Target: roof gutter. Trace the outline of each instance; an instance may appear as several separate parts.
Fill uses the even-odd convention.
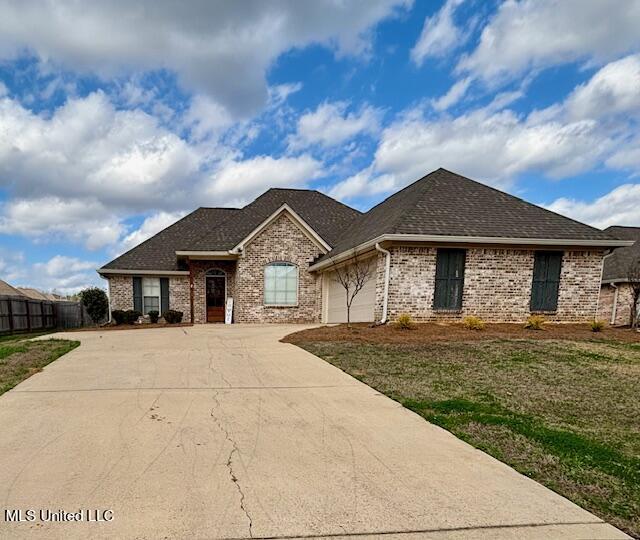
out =
[[[617,247],[627,247],[633,245],[636,241],[619,240],[615,239],[605,240],[561,239],[502,237],[485,237],[463,236],[436,235],[400,234],[383,234],[326,260],[316,263],[309,268],[310,271],[316,271],[350,258],[357,253],[374,249],[376,244],[386,241],[420,242],[443,243],[480,244],[513,245],[565,246],[610,248]]]
[[[189,271],[178,271],[156,270],[142,270],[120,269],[109,269],[101,268],[96,270],[98,274],[102,276],[107,275],[117,274],[136,275],[152,275],[156,276],[161,275],[165,276],[182,275],[189,275]]]
[[[179,257],[183,256],[188,257],[232,257],[236,254],[229,250],[219,251],[201,251],[185,250],[183,251],[176,251],[175,254]]]

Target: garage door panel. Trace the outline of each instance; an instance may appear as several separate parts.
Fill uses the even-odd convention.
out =
[[[347,322],[346,294],[344,287],[337,281],[335,272],[331,272],[327,274],[325,283],[328,289],[327,296],[327,323],[340,323]],[[372,267],[371,276],[360,292],[356,295],[351,307],[351,322],[374,322],[375,294],[375,273]]]

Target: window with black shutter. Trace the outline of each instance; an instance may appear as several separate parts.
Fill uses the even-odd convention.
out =
[[[536,252],[535,256],[530,307],[532,311],[553,311],[557,310],[558,296],[562,258],[562,252]]]
[[[435,310],[460,310],[462,306],[465,261],[466,251],[459,249],[437,249],[434,307]]]

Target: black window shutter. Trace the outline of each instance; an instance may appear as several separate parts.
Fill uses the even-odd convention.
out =
[[[437,251],[436,266],[436,279],[434,297],[434,309],[442,309],[459,310],[462,306],[462,301],[464,278],[464,274],[466,251],[457,249],[440,249]]]
[[[531,301],[530,307],[532,311],[555,311],[557,306],[562,260],[562,252],[538,252],[535,254]]]
[[[169,279],[165,277],[166,278],[160,278],[161,297],[160,308],[160,312],[161,314],[165,312],[170,309],[169,302]]]
[[[142,277],[133,277],[133,309],[137,311],[142,312]]]

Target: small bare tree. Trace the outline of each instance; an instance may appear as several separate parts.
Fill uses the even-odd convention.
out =
[[[631,329],[638,329],[640,322],[639,303],[640,305],[640,256],[639,256],[629,264],[627,275],[628,280],[631,290]]]
[[[340,284],[344,289],[345,293],[347,313],[347,326],[351,328],[351,314],[350,316],[351,307],[355,298],[372,276],[373,272],[373,266],[369,260],[364,260],[354,251],[351,263],[339,266],[334,262],[332,267],[335,273],[334,280]]]

